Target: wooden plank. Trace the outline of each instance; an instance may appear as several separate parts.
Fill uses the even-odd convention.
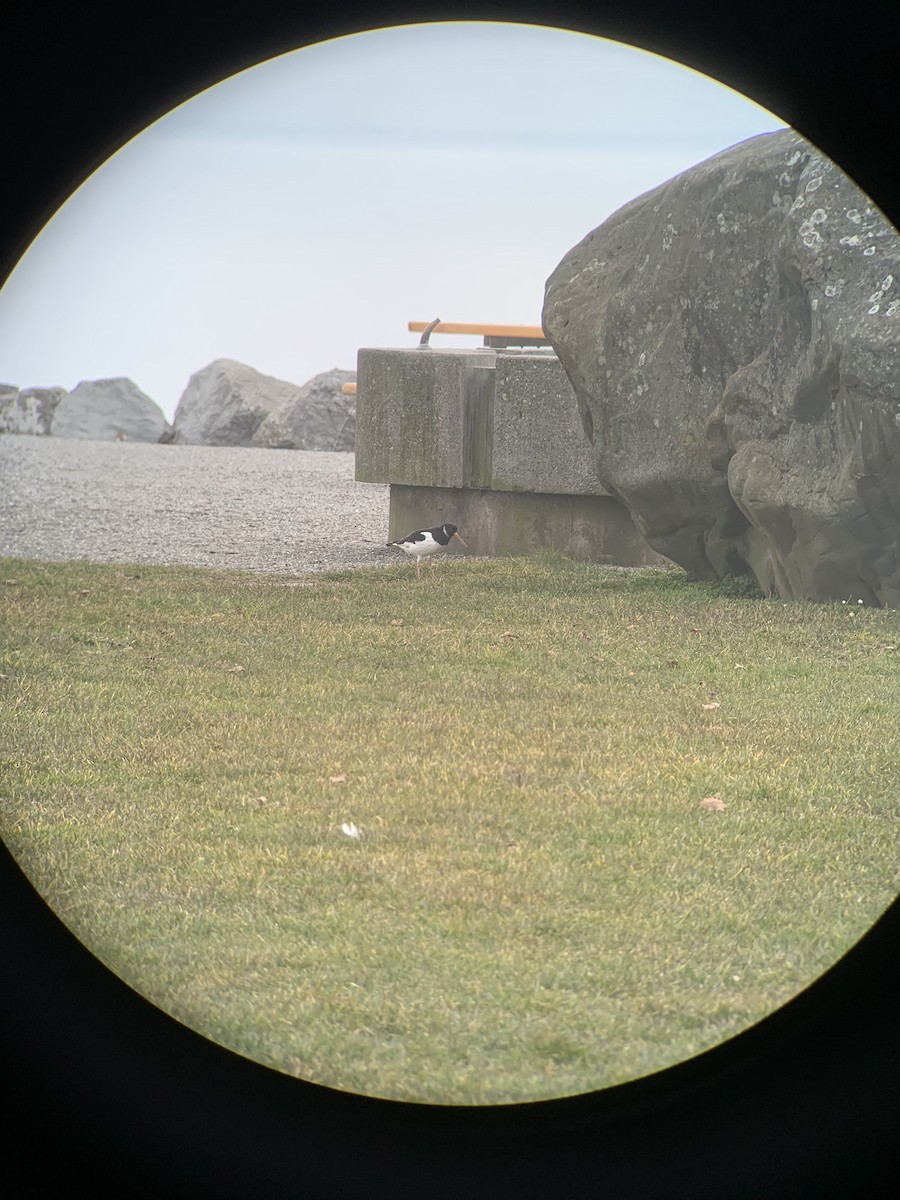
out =
[[[439,322],[433,329],[433,333],[458,334],[499,337],[546,339],[546,335],[541,325],[515,325]],[[423,332],[431,322],[410,321],[407,328],[411,332]]]

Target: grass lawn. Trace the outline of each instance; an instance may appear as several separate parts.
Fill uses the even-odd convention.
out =
[[[897,730],[900,726],[900,612],[762,600],[740,585],[695,586],[679,571],[606,572],[547,555],[533,559],[449,560],[419,582],[410,564],[297,579],[103,565],[0,562],[0,832],[39,892],[86,945],[129,984],[185,1024],[266,1065],[335,1087],[406,1100],[477,1104],[542,1099],[609,1086],[681,1060],[745,1028],[805,987],[860,937],[898,892]]]

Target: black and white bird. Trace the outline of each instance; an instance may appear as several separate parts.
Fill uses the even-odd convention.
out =
[[[465,548],[466,544],[460,536],[456,525],[446,523],[432,529],[416,531],[401,539],[388,543],[389,546],[398,546],[406,553],[415,557],[416,561],[417,576],[420,576],[421,558],[446,550],[452,540],[458,540]],[[432,559],[431,566],[433,571],[434,563]]]

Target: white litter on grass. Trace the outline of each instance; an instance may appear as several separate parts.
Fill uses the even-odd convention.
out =
[[[343,833],[349,837],[354,838],[360,838],[360,829],[352,822],[344,822],[341,826]]]

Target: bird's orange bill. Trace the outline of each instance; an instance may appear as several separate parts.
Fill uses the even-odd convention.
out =
[[[458,540],[464,547],[468,548],[466,544],[457,531],[452,536],[451,540],[454,539]]]

